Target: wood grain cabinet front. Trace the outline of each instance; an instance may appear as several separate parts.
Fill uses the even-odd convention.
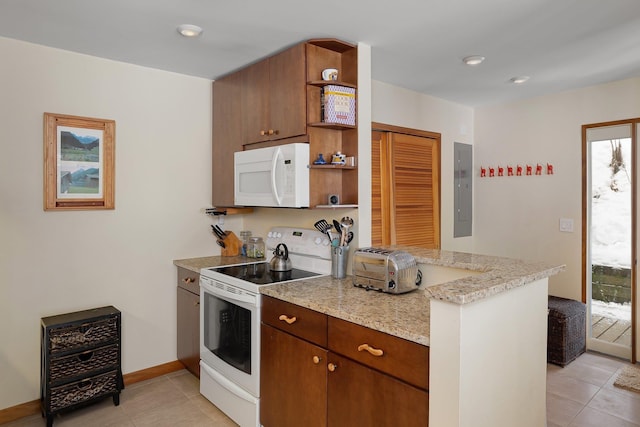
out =
[[[260,390],[261,394],[260,413],[260,422],[265,427],[282,427],[315,426],[322,427],[327,425],[327,371],[326,366],[327,350],[264,323],[261,328],[261,375]]]
[[[199,274],[184,268],[178,267],[177,306],[177,357],[193,375],[199,378],[199,360],[200,362],[199,333],[200,329],[199,322],[199,307],[200,303],[199,284]]]
[[[240,71],[215,80],[213,84],[213,102],[212,106],[213,112],[212,145],[212,204],[216,207],[234,207],[234,152],[243,150],[242,111],[241,98],[242,88],[245,78]]]
[[[423,346],[274,298],[263,296],[261,344],[261,398],[260,421],[264,427],[309,425],[337,427],[355,425],[397,426],[427,426],[429,402],[428,387],[428,347]]]
[[[328,361],[331,368],[328,378],[328,426],[364,425],[391,426],[428,426],[428,413],[429,401],[428,390],[429,352],[427,347],[396,337],[339,319],[328,317],[328,346],[330,351]]]
[[[306,125],[305,58],[305,49],[304,44],[299,44],[252,65],[243,70],[242,104],[242,124],[245,144],[290,138],[306,134]]]

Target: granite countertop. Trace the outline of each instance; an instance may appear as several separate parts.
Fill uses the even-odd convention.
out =
[[[265,261],[265,258],[250,258],[243,256],[224,257],[220,256],[210,256],[206,257],[192,258],[188,259],[174,260],[173,264],[179,267],[187,269],[194,272],[199,273],[202,268],[217,267],[228,265],[247,263],[260,262]]]
[[[260,293],[317,311],[338,318],[383,332],[424,345],[429,345],[429,336],[430,302],[423,288],[404,294],[392,295],[374,291],[370,291],[354,286],[350,276],[343,279],[335,279],[329,276],[300,281],[284,283],[261,287]]]
[[[466,270],[470,270],[476,274],[440,284],[423,287],[405,294],[394,295],[373,291],[369,291],[353,286],[351,277],[340,279],[325,277],[295,282],[284,283],[261,288],[261,293],[345,320],[424,345],[430,345],[430,303],[435,299],[461,305],[481,300],[509,290],[559,273],[565,269],[565,265],[557,265],[490,256],[393,245],[391,249],[405,250],[414,256],[418,264],[427,264]]]
[[[391,246],[391,248],[407,251],[415,257],[418,264],[426,264],[468,270],[479,273],[466,277],[448,282],[427,287],[425,291],[430,298],[458,304],[466,304],[498,294],[559,273],[565,270],[566,266],[541,262],[536,262],[493,256],[402,246]]]
[[[406,294],[394,295],[354,287],[350,276],[344,279],[335,279],[328,276],[261,287],[259,293],[270,296],[420,344],[430,345],[430,300],[439,300],[456,304],[469,304],[562,272],[566,266],[483,255],[403,246],[389,246],[390,249],[404,250],[412,254],[418,263],[473,271],[473,275],[443,283],[419,288]],[[203,268],[262,261],[254,258],[213,256],[173,261],[175,265],[198,273]]]

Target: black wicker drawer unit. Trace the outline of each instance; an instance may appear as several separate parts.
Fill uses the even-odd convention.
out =
[[[41,404],[43,416],[47,417],[47,426],[52,426],[54,416],[59,412],[76,408],[106,397],[112,397],[114,405],[119,405],[119,392],[124,388],[121,369],[121,313],[113,305],[99,308],[41,318]]]

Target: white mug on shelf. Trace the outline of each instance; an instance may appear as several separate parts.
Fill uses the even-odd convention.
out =
[[[333,68],[327,68],[329,69],[324,69],[322,72],[322,79],[326,81],[333,81],[337,80],[338,76],[338,70]]]

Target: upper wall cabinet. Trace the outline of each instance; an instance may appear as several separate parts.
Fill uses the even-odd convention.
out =
[[[332,155],[339,152],[347,156],[358,158],[357,124],[338,124],[324,117],[322,103],[326,93],[335,93],[335,86],[345,88],[352,92],[353,112],[355,116],[355,93],[357,86],[357,46],[334,39],[314,39],[294,46],[217,80],[213,84],[213,206],[218,207],[234,207],[233,192],[233,152],[295,142],[305,142],[310,144],[310,208],[329,206],[329,195],[337,195],[340,205],[355,206],[358,202],[358,178],[356,165],[330,165]],[[322,71],[331,68],[339,70],[337,80],[326,81],[322,79]],[[327,165],[313,165],[320,153],[327,161]]]
[[[234,207],[234,188],[233,184],[234,168],[234,152],[243,150],[243,144],[241,94],[244,78],[242,73],[234,73],[213,81],[213,118],[212,137],[213,141],[212,148],[212,177],[213,181],[212,194],[212,202],[214,207]]]
[[[306,134],[305,59],[305,47],[303,43],[250,66],[244,70],[244,81],[242,98],[243,110],[243,125],[245,137],[244,143],[249,144],[298,136]]]

